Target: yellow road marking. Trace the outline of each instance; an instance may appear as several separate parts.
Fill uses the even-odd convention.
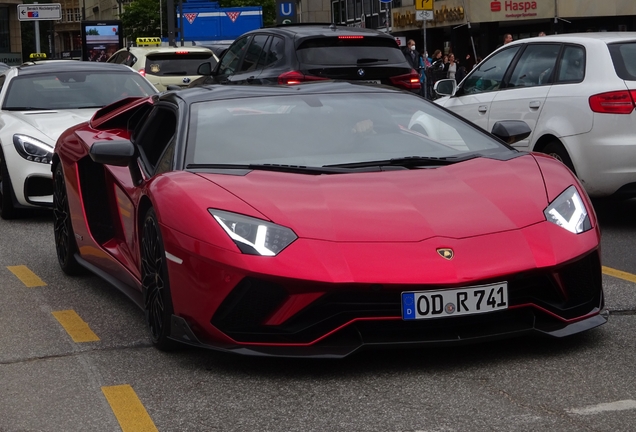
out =
[[[35,287],[46,286],[47,284],[43,281],[25,265],[21,265],[17,266],[8,266],[7,268],[17,277],[22,281],[25,286],[30,287]]]
[[[118,421],[123,432],[153,432],[158,430],[131,386],[125,385],[102,387],[102,391],[111,407]]]
[[[604,274],[636,283],[636,275],[626,272],[607,267],[603,266],[602,270]]]
[[[85,321],[73,310],[67,310],[63,311],[56,311],[52,312],[53,315],[72,338],[74,342],[92,342],[100,340],[98,336],[93,332]]]

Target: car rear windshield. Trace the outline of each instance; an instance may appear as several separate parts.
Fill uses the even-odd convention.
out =
[[[2,109],[18,111],[91,108],[99,108],[119,100],[125,97],[146,97],[156,92],[142,76],[132,71],[114,73],[110,70],[89,72],[83,71],[69,71],[35,75],[31,74],[16,77],[10,81]]]
[[[212,67],[216,65],[216,61],[212,54],[208,53],[195,53],[186,51],[183,54],[179,53],[157,54],[146,57],[146,62],[145,69],[146,73],[158,76],[180,76],[197,75],[198,67],[205,62],[212,62]]]
[[[609,48],[612,59],[617,75],[622,79],[627,80],[636,81],[636,41],[631,41],[631,42],[611,44],[610,43]]]
[[[302,64],[321,65],[365,65],[402,63],[406,61],[403,54],[393,39],[381,37],[353,36],[335,36],[333,37],[324,37],[307,40],[301,43],[297,50],[298,59]]]
[[[356,163],[413,156],[449,158],[462,157],[468,153],[508,153],[512,151],[468,122],[463,121],[417,96],[404,93],[339,93],[257,97],[194,103],[191,107],[186,160],[186,164],[277,164],[318,167],[331,164]]]

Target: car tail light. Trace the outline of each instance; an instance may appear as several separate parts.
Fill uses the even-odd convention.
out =
[[[298,71],[291,71],[279,75],[278,80],[278,84],[284,84],[291,85],[298,84],[304,82],[311,81],[328,80],[329,78],[322,77],[311,75],[306,75]]]
[[[175,54],[187,54],[190,52],[188,51],[176,51]]]
[[[404,88],[410,90],[417,90],[421,88],[420,80],[420,76],[415,70],[411,70],[411,72],[407,74],[391,77],[390,78],[393,85]]]
[[[636,104],[636,90],[624,90],[620,91],[608,92],[594,95],[589,98],[589,105],[593,112],[615,114],[629,114],[633,111]]]
[[[365,36],[355,35],[350,35],[348,36],[338,36],[338,39],[363,39],[364,37]]]
[[[143,68],[139,70],[138,69],[138,73],[142,76],[144,77],[146,76],[145,69]]]

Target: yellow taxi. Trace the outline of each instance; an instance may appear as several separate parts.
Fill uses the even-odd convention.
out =
[[[123,64],[131,67],[137,71],[149,81],[160,91],[165,91],[169,85],[175,85],[186,88],[193,81],[201,76],[196,74],[200,63],[210,62],[214,65],[218,60],[215,54],[208,48],[189,46],[173,47],[161,46],[161,39],[157,37],[136,38],[136,45],[121,49],[112,55],[106,62]]]

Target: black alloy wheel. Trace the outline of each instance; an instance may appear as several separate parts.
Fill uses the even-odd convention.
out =
[[[551,156],[558,160],[568,167],[572,172],[576,174],[572,161],[567,151],[562,144],[558,141],[550,141],[545,147],[542,152]]]
[[[56,251],[59,264],[64,273],[72,276],[86,273],[86,271],[78,262],[75,256],[78,250],[72,225],[63,170],[61,163],[56,166],[54,174],[53,209],[54,223],[54,234]]]
[[[19,215],[19,210],[14,207],[12,192],[12,187],[4,155],[0,150],[0,216],[2,219],[9,220],[17,218]]]
[[[171,318],[173,311],[166,263],[165,252],[157,218],[154,209],[150,208],[147,212],[144,220],[141,243],[141,277],[144,300],[144,308],[146,320],[152,342],[155,347],[163,351],[170,351],[176,348],[177,343],[169,337],[171,330]]]

